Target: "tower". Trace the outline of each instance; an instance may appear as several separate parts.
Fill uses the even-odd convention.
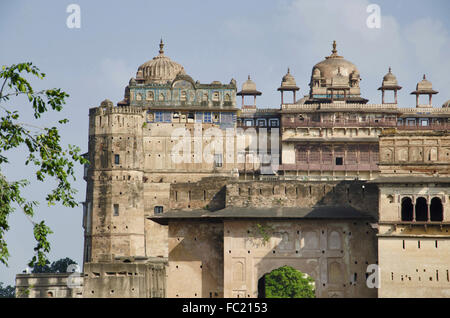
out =
[[[115,107],[111,101],[105,99],[99,107],[90,109],[89,117],[89,158],[90,164],[86,177],[87,185],[85,227],[85,245],[84,262],[113,261],[113,257],[145,256],[144,212],[142,191],[143,169],[142,154],[143,150],[142,137],[143,111],[133,107]]]

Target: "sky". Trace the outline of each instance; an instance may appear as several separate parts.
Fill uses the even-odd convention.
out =
[[[31,81],[35,88],[61,88],[70,95],[63,113],[50,114],[38,122],[43,126],[53,124],[56,120],[65,117],[71,121],[61,129],[63,144],[76,144],[86,153],[88,140],[88,110],[107,98],[116,103],[123,98],[124,89],[130,78],[135,76],[138,67],[158,54],[160,37],[165,41],[165,54],[182,65],[193,79],[205,84],[217,80],[228,84],[233,77],[237,81],[239,89],[249,74],[263,95],[256,99],[259,108],[274,108],[280,106],[279,84],[288,67],[300,88],[299,96],[307,94],[312,67],[331,53],[331,43],[336,39],[338,53],[357,66],[361,75],[361,94],[372,103],[381,103],[381,97],[378,88],[390,65],[403,89],[399,93],[399,107],[415,107],[415,96],[409,94],[425,74],[439,93],[432,98],[434,106],[439,107],[450,98],[450,23],[448,17],[450,10],[450,0],[416,1],[407,0],[387,1],[345,0],[239,0],[217,1],[192,0],[144,1],[30,1],[1,1],[0,6],[0,64],[5,65],[30,61],[47,75],[45,80]],[[71,209],[56,205],[48,208],[44,199],[55,183],[34,181],[33,168],[24,166],[24,149],[9,154],[11,163],[0,168],[10,180],[27,179],[32,183],[24,192],[27,197],[42,202],[36,210],[35,221],[44,219],[54,232],[49,238],[52,245],[50,261],[69,256],[81,265],[83,250],[82,207]],[[15,274],[22,272],[33,255],[34,242],[31,223],[19,210],[9,217],[10,229],[6,236],[11,256],[8,267],[0,264],[0,282],[14,285]],[[66,10],[71,3],[80,5],[81,28],[68,28],[66,22],[69,15]],[[84,202],[86,185],[82,178],[83,170],[80,165],[76,170],[77,179],[73,184],[78,191],[77,201]],[[373,12],[367,8],[370,4],[378,4],[380,11],[380,28],[370,28],[366,21]],[[17,99],[14,104],[23,114],[22,120],[35,123],[25,100]]]

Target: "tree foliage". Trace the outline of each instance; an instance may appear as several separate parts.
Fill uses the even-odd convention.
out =
[[[314,283],[314,279],[291,267],[287,266],[283,266],[271,272],[265,276],[265,294],[266,298],[315,298]]]
[[[14,298],[15,296],[15,288],[12,286],[8,285],[4,287],[2,282],[0,282],[0,298]]]
[[[75,261],[67,257],[58,260],[51,263],[47,260],[45,265],[43,265],[35,264],[33,268],[32,269],[32,273],[66,273],[69,266],[69,265],[74,264],[78,265]]]
[[[8,180],[2,171],[9,162],[6,152],[14,150],[21,151],[18,147],[26,147],[26,159],[23,165],[32,165],[36,167],[35,179],[41,182],[46,182],[50,179],[56,180],[56,185],[46,196],[47,205],[53,205],[58,202],[67,207],[74,207],[78,205],[74,197],[76,191],[71,185],[71,181],[75,180],[74,163],[84,164],[88,161],[79,154],[80,148],[69,144],[66,150],[61,145],[59,130],[60,125],[66,124],[69,120],[65,119],[58,120],[58,127],[38,127],[32,124],[20,122],[20,111],[28,111],[27,106],[15,105],[11,98],[21,96],[25,96],[33,115],[36,120],[49,111],[61,111],[66,99],[69,95],[60,89],[46,89],[38,91],[34,91],[30,83],[24,76],[30,76],[42,80],[46,75],[30,62],[3,66],[0,75],[0,215],[0,262],[7,265],[7,261],[10,255],[5,237],[5,233],[9,230],[8,217],[18,208],[33,222],[33,233],[36,241],[35,254],[29,263],[30,268],[37,264],[46,266],[46,255],[50,250],[50,245],[47,238],[51,231],[44,221],[38,222],[33,221],[34,211],[39,202],[27,200],[20,191],[29,184],[29,180]]]

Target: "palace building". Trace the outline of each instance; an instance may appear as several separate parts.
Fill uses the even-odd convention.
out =
[[[397,92],[403,88],[390,67],[380,83],[381,103],[371,105],[360,90],[360,74],[357,66],[338,54],[337,45],[333,42],[331,54],[312,67],[308,93],[302,97],[292,69],[288,69],[279,86],[281,104],[268,108],[258,107],[256,98],[262,94],[250,74],[240,87],[236,81],[203,83],[190,77],[182,66],[166,56],[162,39],[158,55],[141,65],[125,89],[124,99],[115,104],[107,99],[89,110],[89,149],[86,155],[90,163],[85,170],[87,186],[83,220],[85,235],[82,297],[263,297],[264,275],[280,267],[288,265],[314,278],[316,297],[450,297],[450,239],[450,100],[440,107],[432,106],[432,96],[437,93],[425,75],[411,94],[416,95],[416,106],[408,108],[398,105]],[[379,265],[375,288],[367,282],[371,279],[369,265]],[[46,286],[40,295],[47,295],[51,288]]]

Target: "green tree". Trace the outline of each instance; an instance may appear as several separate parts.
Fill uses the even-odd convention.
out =
[[[32,269],[32,273],[66,273],[69,266],[69,265],[73,264],[77,265],[77,262],[67,257],[58,260],[51,263],[47,260],[45,265],[43,265],[35,264]]]
[[[265,276],[265,292],[266,298],[315,298],[314,281],[312,278],[293,268],[288,266],[283,266],[271,272]]]
[[[49,111],[61,111],[66,99],[69,95],[60,89],[47,89],[34,91],[30,83],[24,76],[42,79],[46,76],[37,67],[28,62],[2,67],[0,74],[0,231],[0,262],[7,265],[9,255],[5,234],[9,229],[8,216],[18,208],[33,222],[33,232],[36,242],[35,253],[28,265],[32,268],[36,263],[42,266],[46,266],[46,255],[50,250],[50,244],[47,238],[51,231],[44,221],[37,222],[32,219],[38,202],[27,200],[20,191],[29,184],[29,180],[9,180],[2,172],[8,163],[7,152],[26,150],[26,156],[25,165],[32,165],[36,167],[35,178],[41,182],[48,182],[48,178],[56,181],[56,185],[46,196],[47,205],[53,205],[58,202],[67,207],[74,207],[78,205],[74,197],[76,190],[71,187],[71,179],[75,180],[74,163],[84,164],[88,161],[80,155],[78,147],[71,145],[66,149],[62,147],[58,128],[69,121],[61,118],[54,127],[38,127],[32,123],[24,123],[20,121],[20,111],[31,112],[36,120]],[[16,105],[17,102],[13,102],[12,97],[16,101],[25,100],[29,107]]]
[[[14,298],[15,296],[15,288],[12,286],[8,285],[4,287],[2,282],[0,282],[0,298]]]

